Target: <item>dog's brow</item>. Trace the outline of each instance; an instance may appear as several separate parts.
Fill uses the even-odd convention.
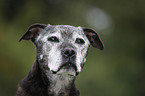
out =
[[[61,33],[62,38],[67,38],[65,39],[72,38],[73,33],[67,30],[63,31]]]

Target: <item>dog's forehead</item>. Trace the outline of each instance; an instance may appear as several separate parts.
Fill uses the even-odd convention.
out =
[[[82,27],[76,27],[68,25],[48,25],[45,29],[46,32],[44,33],[48,35],[54,34],[57,35],[61,35],[62,38],[71,38],[75,36],[75,37],[78,36],[83,36],[84,34],[82,30]]]

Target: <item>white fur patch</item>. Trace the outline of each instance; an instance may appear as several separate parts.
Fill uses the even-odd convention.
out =
[[[59,67],[60,66],[62,61],[60,49],[59,51],[57,47],[55,44],[52,48],[54,49],[52,50],[50,50],[48,57],[49,57],[48,60],[49,63],[48,66],[49,67],[51,71],[57,71]]]
[[[40,59],[42,60],[43,59],[43,55],[40,55]]]

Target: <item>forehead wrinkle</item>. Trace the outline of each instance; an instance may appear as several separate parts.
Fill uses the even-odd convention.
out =
[[[63,37],[66,41],[66,39],[71,39],[72,38],[72,34],[74,34],[70,31],[72,30],[62,30],[61,33],[62,39]]]

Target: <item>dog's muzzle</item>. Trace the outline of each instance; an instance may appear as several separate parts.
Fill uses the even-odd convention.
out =
[[[62,66],[66,67],[68,69],[72,67],[76,70],[74,71],[77,71],[76,62],[75,63],[76,59],[76,53],[73,48],[66,48],[62,51],[63,63],[62,61]]]
[[[77,74],[77,70],[76,61],[76,53],[74,49],[69,47],[67,47],[63,49],[61,53],[62,55],[62,63],[58,70],[54,72],[54,70],[53,73],[55,73],[55,74],[60,72],[61,70],[65,70],[65,73],[69,73],[68,74],[72,72],[70,71],[75,71],[76,75]]]
[[[75,68],[75,72],[77,70],[76,65],[76,61],[75,63],[76,59],[76,53],[73,48],[69,48],[69,46],[67,49],[67,47],[63,49],[62,52],[62,57],[63,59],[62,66],[73,67]]]

